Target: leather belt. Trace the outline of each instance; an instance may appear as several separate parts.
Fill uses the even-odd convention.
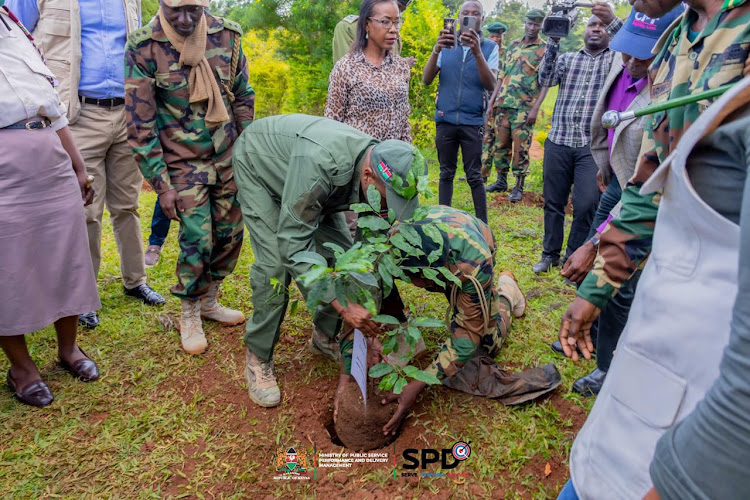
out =
[[[29,120],[24,120],[8,126],[2,128],[7,129],[16,129],[35,130],[44,129],[51,126],[51,121],[46,118],[34,118]]]
[[[95,106],[110,108],[124,105],[124,98],[119,98],[99,99],[82,96],[79,95],[79,100],[84,103],[88,104],[97,105]]]

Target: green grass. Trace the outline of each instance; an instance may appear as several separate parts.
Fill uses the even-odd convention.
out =
[[[556,273],[537,278],[530,269],[540,255],[543,233],[541,208],[505,205],[490,209],[490,222],[499,243],[497,269],[514,271],[530,301],[526,317],[514,322],[509,338],[498,359],[516,369],[555,362],[564,379],[558,397],[514,408],[439,388],[428,391],[421,397],[400,438],[424,447],[444,448],[459,439],[472,441],[472,457],[461,466],[473,476],[469,480],[423,479],[416,486],[392,479],[390,468],[348,470],[349,478],[341,485],[328,481],[323,494],[316,483],[273,482],[271,462],[277,448],[299,443],[333,449],[321,425],[330,406],[337,369],[332,363],[310,356],[305,349],[311,319],[305,310],[286,320],[276,358],[285,400],[278,410],[261,410],[248,401],[243,379],[242,327],[227,329],[206,324],[211,350],[204,356],[188,356],[180,350],[177,333],[163,330],[159,315],[179,316],[179,302],[170,295],[164,308],[149,308],[123,296],[116,247],[109,223],[105,224],[99,288],[103,304],[100,328],[80,333],[79,342],[99,364],[103,377],[91,385],[74,381],[55,365],[55,336],[51,327],[27,336],[30,352],[57,399],[48,409],[33,409],[15,402],[8,391],[0,391],[0,490],[6,498],[148,498],[155,497],[242,498],[252,493],[299,497],[381,491],[388,497],[457,496],[502,495],[508,498],[548,498],[557,494],[567,476],[566,461],[576,428],[571,415],[586,413],[591,403],[568,392],[573,381],[593,368],[593,362],[574,364],[554,356],[548,345],[555,338],[561,314],[575,295]],[[248,270],[254,259],[247,236],[235,274],[226,280],[222,302],[251,313]],[[166,295],[174,280],[177,225],[173,225],[160,264],[148,271],[150,285]],[[446,304],[444,297],[404,286],[404,299],[441,318]],[[144,191],[140,203],[144,236],[148,231],[155,194]],[[466,182],[456,182],[455,206],[472,212],[470,194]],[[434,329],[426,335],[428,348],[435,350],[446,332]],[[432,154],[430,168],[432,188],[437,193],[437,166]],[[546,479],[542,469],[548,461],[558,471]],[[8,360],[0,356],[0,370],[8,369]]]

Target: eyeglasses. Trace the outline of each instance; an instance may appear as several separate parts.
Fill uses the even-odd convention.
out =
[[[397,29],[400,29],[404,21],[400,18],[395,21],[390,19],[379,19],[371,17],[368,17],[368,20],[379,23],[384,29],[389,29],[395,24]]]

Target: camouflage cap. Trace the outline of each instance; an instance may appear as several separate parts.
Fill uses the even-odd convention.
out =
[[[544,19],[546,15],[545,12],[539,9],[532,9],[527,12],[525,17],[527,18],[525,19],[531,20]]]
[[[399,220],[411,218],[415,209],[419,206],[416,185],[419,178],[427,173],[425,160],[417,148],[403,141],[391,139],[382,142],[373,147],[370,158],[373,169],[379,174],[386,187],[386,202],[389,209],[393,209]]]
[[[488,32],[493,33],[502,33],[507,31],[507,27],[504,23],[498,22],[492,22],[487,28]]]
[[[166,7],[175,8],[191,6],[198,6],[206,8],[210,7],[209,6],[209,0],[161,0]]]

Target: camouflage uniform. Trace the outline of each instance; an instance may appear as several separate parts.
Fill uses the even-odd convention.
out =
[[[158,194],[174,189],[180,195],[185,211],[179,214],[181,221],[179,241],[181,251],[178,259],[176,273],[179,283],[172,288],[172,294],[182,298],[201,296],[207,291],[210,281],[222,279],[233,271],[241,249],[243,230],[232,167],[232,146],[241,131],[252,122],[254,114],[254,92],[248,82],[247,62],[240,47],[236,76],[230,75],[233,49],[241,30],[238,24],[206,14],[207,28],[206,56],[217,78],[230,120],[211,131],[205,123],[206,102],[190,103],[188,80],[190,68],[179,63],[180,55],[167,39],[158,17],[130,35],[125,52],[126,110],[128,121],[128,139],[144,176]],[[228,89],[235,95],[234,103],[228,99]]]
[[[415,229],[422,240],[421,249],[427,254],[438,248],[436,243],[422,231],[422,226],[428,223],[437,224],[443,238],[443,255],[431,264],[426,261],[426,257],[406,259],[401,265],[415,267],[446,267],[463,282],[452,305],[449,327],[451,335],[441,347],[439,352],[426,371],[435,375],[440,379],[451,376],[468,360],[481,344],[493,356],[501,346],[509,331],[512,316],[508,300],[500,296],[496,287],[493,271],[496,243],[491,230],[487,225],[470,214],[447,206],[438,205],[430,208],[426,219],[406,223]],[[466,276],[473,276],[483,288],[482,292],[489,307],[490,319],[486,328],[478,294],[474,283]],[[428,284],[424,288],[431,291],[444,293],[450,303],[453,285],[443,289],[427,279]],[[341,343],[342,354],[347,370],[350,366],[352,341]],[[393,231],[398,232],[398,224]]]
[[[490,176],[493,161],[498,173],[507,173],[511,164],[511,151],[512,157],[513,174],[518,177],[527,175],[529,165],[528,155],[533,135],[533,126],[526,126],[526,120],[529,112],[541,90],[537,76],[538,69],[545,52],[545,42],[538,37],[536,43],[524,44],[523,39],[516,40],[506,48],[498,74],[498,83],[501,87],[496,96],[492,113],[492,122],[487,128],[483,141],[482,164],[482,177]]]
[[[633,273],[644,264],[650,252],[661,193],[640,194],[640,188],[674,149],[685,131],[713,100],[703,100],[698,102],[660,112],[651,116],[645,127],[639,162],[634,175],[621,194],[622,208],[619,217],[613,219],[602,234],[599,251],[592,270],[579,288],[577,295],[602,308]],[[655,48],[657,55],[650,69],[651,97],[653,104],[739,81],[742,77],[750,50],[750,0],[726,0],[721,9],[700,33],[693,43],[687,39],[689,28],[698,15],[689,9],[681,19],[675,22],[674,28],[665,32]]]

